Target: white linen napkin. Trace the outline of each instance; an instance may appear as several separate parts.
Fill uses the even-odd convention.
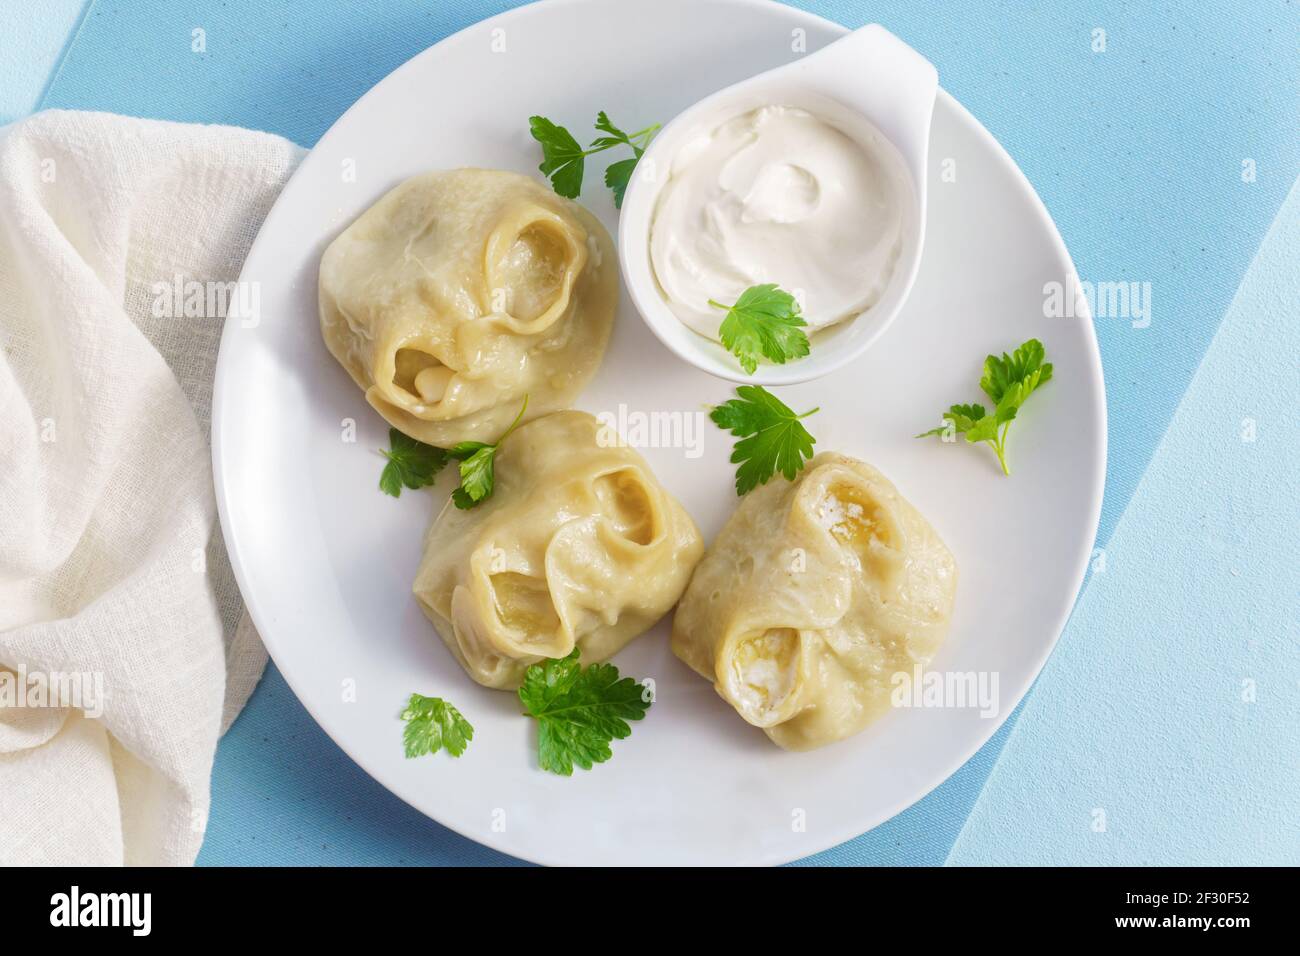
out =
[[[209,806],[209,781],[217,740],[240,710],[263,672],[267,654],[245,614],[222,544],[215,511],[208,442],[212,379],[228,293],[260,224],[303,152],[285,139],[240,129],[167,123],[88,113],[47,112],[0,130],[0,864],[192,864],[201,845]]]

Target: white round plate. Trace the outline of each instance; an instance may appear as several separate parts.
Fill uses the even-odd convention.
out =
[[[424,531],[455,481],[449,468],[435,489],[388,498],[376,488],[388,429],[322,344],[317,322],[317,270],[322,249],[355,217],[397,182],[425,170],[478,165],[535,174],[540,150],[528,135],[528,116],[541,113],[586,136],[598,109],[629,130],[668,119],[703,95],[836,39],[844,28],[791,8],[748,0],[564,0],[523,7],[478,24],[419,54],[368,92],[324,136],[282,192],[248,257],[241,279],[261,287],[260,323],[227,322],[217,373],[213,429],[215,480],[225,538],[250,615],[291,688],[331,737],[377,780],[428,816],[477,841],[528,860],[558,864],[776,863],[806,856],[862,833],[908,807],[948,777],[986,741],[1021,699],[1054,645],[1082,582],[1099,516],[1105,461],[1105,405],[1098,349],[1089,318],[1045,319],[1043,285],[1074,275],[1067,251],[1031,186],[991,136],[947,94],[941,94],[934,117],[927,245],[912,298],[886,335],[859,361],[822,380],[777,391],[795,410],[822,407],[809,424],[821,450],[836,450],[873,462],[932,521],[959,561],[960,581],[952,630],[933,667],[943,671],[996,673],[1000,698],[996,718],[971,709],[897,709],[853,739],[807,753],[784,753],[746,722],[669,651],[666,620],[613,659],[624,674],[656,681],[657,702],[607,763],[565,779],[536,768],[534,722],[522,717],[516,696],[479,687],[462,673],[410,595]],[[699,424],[695,448],[642,448],[646,459],[711,540],[735,506],[730,438],[695,413],[730,396],[730,386],[676,360],[647,330],[624,296],[609,352],[578,407],[615,414],[680,412]],[[913,439],[952,402],[977,400],[982,358],[1035,336],[1044,341],[1056,378],[1029,402],[1009,438],[1012,477],[1002,477],[988,448]],[[451,699],[473,723],[476,737],[464,756],[404,759],[398,713],[412,691]],[[617,213],[602,182],[604,156],[590,161],[582,201],[616,234]]]

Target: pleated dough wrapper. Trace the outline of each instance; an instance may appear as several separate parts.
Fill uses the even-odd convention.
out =
[[[449,501],[431,526],[413,589],[419,603],[461,665],[478,683],[497,688],[517,687],[527,667],[545,657],[562,658],[579,646],[584,665],[605,659],[656,623],[678,601],[704,548],[695,522],[659,483],[644,460],[585,412],[565,411],[528,422],[505,439],[496,458],[494,495],[471,510],[460,510]]]
[[[465,440],[495,441],[511,422],[527,393],[531,418],[568,405],[601,364],[619,298],[616,250],[606,230],[590,213],[528,177],[505,171],[463,169],[418,175],[390,191],[332,242],[322,257],[319,279],[320,322],[326,346],[363,390],[369,403],[392,425],[419,441],[444,447]]]
[[[672,644],[675,654],[705,678],[750,723],[762,728],[776,744],[793,751],[815,748],[859,732],[889,707],[893,675],[930,661],[947,632],[957,584],[953,556],[931,526],[879,471],[864,463],[832,452],[815,456],[793,483],[777,479],[752,491],[742,501],[697,568],[673,621]]]

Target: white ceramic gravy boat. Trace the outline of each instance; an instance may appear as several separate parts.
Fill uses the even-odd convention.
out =
[[[829,373],[861,355],[887,328],[907,299],[919,267],[926,219],[927,166],[931,119],[938,86],[936,69],[930,62],[885,29],[873,23],[797,61],[747,79],[711,95],[685,110],[659,132],[643,155],[624,198],[619,223],[619,254],[623,277],[636,308],[655,335],[682,360],[723,379],[753,384],[780,385],[807,381]],[[673,158],[683,144],[741,114],[769,105],[800,108],[831,124],[901,172],[903,216],[900,250],[895,268],[878,302],[862,314],[812,334],[810,355],[783,365],[760,364],[754,375],[747,375],[731,353],[686,326],[670,308],[656,278],[650,255],[650,230],[659,193],[668,180]]]

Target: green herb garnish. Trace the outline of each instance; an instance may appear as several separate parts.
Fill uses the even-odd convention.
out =
[[[612,163],[606,170],[605,183],[613,191],[615,204],[619,209],[632,174],[650,140],[660,127],[656,124],[630,134],[613,125],[605,112],[600,111],[594,127],[603,134],[584,149],[567,129],[542,116],[533,116],[529,118],[530,133],[542,146],[544,158],[538,169],[550,179],[555,192],[567,198],[576,199],[582,190],[586,157],[622,145],[631,147],[633,157]]]
[[[1011,475],[1005,456],[1007,433],[1021,406],[1034,391],[1052,379],[1053,365],[1044,362],[1045,350],[1039,339],[1029,339],[1010,355],[986,356],[980,387],[994,404],[993,412],[987,412],[981,404],[953,405],[942,417],[947,424],[915,436],[922,437],[964,434],[968,443],[984,442],[993,449],[1004,474]]]
[[[447,454],[459,462],[460,486],[452,492],[452,500],[459,509],[467,510],[491,496],[494,490],[494,460],[500,444],[516,428],[523,416],[528,404],[528,396],[525,396],[519,413],[511,424],[495,443],[490,444],[476,441],[460,442],[448,449]]]
[[[803,329],[806,325],[796,298],[773,283],[751,286],[743,292],[735,304],[729,306],[710,299],[708,305],[728,311],[719,328],[719,337],[723,346],[736,355],[743,369],[751,376],[757,368],[759,359],[765,357],[777,365],[809,354],[809,340]]]
[[[452,757],[460,757],[473,737],[473,727],[453,705],[440,698],[428,697],[413,693],[400,716],[406,723],[403,735],[406,757],[413,758],[428,754],[433,754],[444,748]]]
[[[403,488],[416,489],[432,485],[437,475],[447,462],[447,453],[442,449],[418,441],[391,427],[389,431],[390,449],[380,451],[388,460],[381,474],[379,486],[383,492],[394,497],[399,497]]]
[[[547,659],[528,667],[518,694],[527,714],[538,721],[538,761],[543,770],[570,777],[575,763],[587,770],[612,758],[611,740],[627,738],[631,732],[628,721],[640,720],[651,705],[645,688],[631,678],[620,678],[618,669],[610,663],[597,663],[584,668],[579,664],[579,650],[575,648],[566,658]]]
[[[778,471],[791,481],[804,466],[805,460],[812,457],[815,439],[802,424],[800,420],[818,412],[818,407],[797,416],[792,410],[761,386],[743,385],[736,388],[738,397],[713,408],[709,416],[714,423],[743,439],[735,445],[730,461],[741,464],[736,473],[736,493],[742,496],[760,484],[765,484]]]

